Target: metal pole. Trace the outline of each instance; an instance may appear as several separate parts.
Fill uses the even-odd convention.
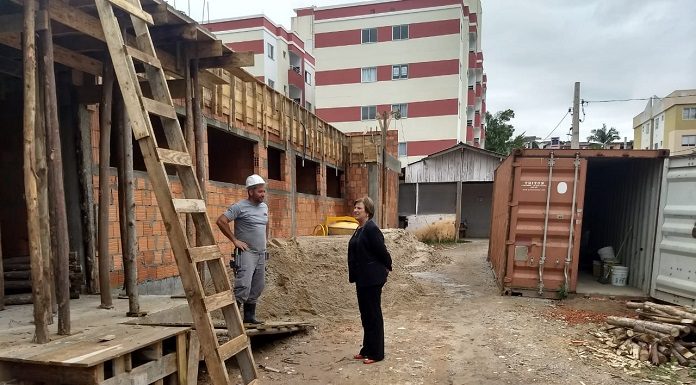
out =
[[[579,121],[580,99],[580,82],[575,82],[574,93],[573,107],[572,126],[571,149],[579,149]]]

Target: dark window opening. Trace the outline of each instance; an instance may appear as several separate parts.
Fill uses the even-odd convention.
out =
[[[343,171],[337,169],[329,166],[326,166],[326,191],[327,197],[336,198],[342,198],[342,185],[341,181],[343,178]]]
[[[254,173],[254,147],[256,143],[214,128],[208,128],[208,135],[209,179],[214,181],[238,184],[244,184],[247,177]]]
[[[285,152],[281,150],[272,147],[268,147],[267,151],[268,165],[268,178],[273,180],[284,181],[284,171],[283,173],[285,162]]]
[[[313,161],[296,157],[296,192],[301,193],[316,195],[318,194],[317,187],[317,174],[319,170],[318,163]]]

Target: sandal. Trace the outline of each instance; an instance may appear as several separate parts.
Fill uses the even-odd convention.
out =
[[[360,354],[357,354],[353,356],[354,359],[359,360],[363,360],[367,359],[367,357]]]
[[[377,362],[379,361],[368,358],[365,358],[363,361],[364,364],[372,364]]]

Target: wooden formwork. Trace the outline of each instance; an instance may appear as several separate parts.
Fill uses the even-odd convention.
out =
[[[0,382],[13,379],[27,383],[86,385],[149,384],[196,384],[199,356],[199,346],[195,335],[190,327],[137,326],[120,324],[55,340],[43,345],[24,344],[8,349],[4,349],[0,354],[0,372],[6,378],[0,378]]]

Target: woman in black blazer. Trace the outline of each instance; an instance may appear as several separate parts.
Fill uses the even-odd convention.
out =
[[[372,219],[375,211],[373,202],[368,196],[355,201],[353,215],[360,224],[349,241],[348,256],[349,281],[356,284],[357,297],[364,334],[362,349],[353,358],[363,360],[363,364],[371,364],[384,359],[384,325],[381,308],[381,296],[382,288],[387,280],[388,272],[392,270],[392,260],[384,242],[384,237],[378,226]]]

